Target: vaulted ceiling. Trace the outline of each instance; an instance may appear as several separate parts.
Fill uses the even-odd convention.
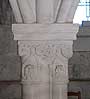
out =
[[[15,22],[14,17],[15,16],[17,24],[18,23],[34,23],[36,22],[41,23],[45,22],[43,23],[52,23],[56,22],[58,23],[62,22],[60,23],[67,22],[72,22],[75,12],[77,5],[79,1],[80,0],[53,0],[55,1],[51,0],[37,0],[37,3],[36,0],[0,0],[0,24],[5,24],[9,25],[10,23],[10,25]],[[14,11],[14,16],[13,14]],[[12,11],[13,9],[13,13]]]
[[[69,23],[73,21],[73,19],[77,6],[79,2],[79,0],[9,0],[13,10],[16,20],[19,23],[37,23],[35,22],[40,23],[65,23],[69,22]]]

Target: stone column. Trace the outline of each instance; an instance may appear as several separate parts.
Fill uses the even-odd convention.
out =
[[[23,93],[24,99],[67,99],[67,93],[68,75],[68,60],[72,55],[72,48],[73,40],[77,39],[76,38],[76,34],[78,31],[78,25],[68,24],[13,24],[12,29],[12,30],[14,34],[14,39],[17,40],[18,40],[19,55],[21,56],[22,62],[22,75]]]
[[[72,6],[75,4],[73,4],[75,0],[68,0],[67,4],[67,0],[16,0],[22,20],[22,24],[13,24],[12,29],[12,30],[14,34],[14,39],[19,41],[18,42],[19,54],[21,56],[22,62],[22,75],[23,93],[24,99],[67,99],[67,94],[68,74],[68,60],[72,55],[72,46],[73,42],[76,38],[76,34],[78,31],[78,25],[74,25],[72,24],[73,18],[74,13],[79,0],[76,0],[75,6]],[[14,9],[17,6],[10,0],[11,5],[14,6],[13,10],[14,14],[18,15],[17,19],[19,19],[18,9]],[[66,20],[68,19],[69,21]]]

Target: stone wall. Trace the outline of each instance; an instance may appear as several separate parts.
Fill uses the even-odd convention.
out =
[[[74,53],[73,57],[69,60],[69,78],[70,76],[69,91],[71,92],[75,92],[73,91],[77,92],[80,91],[82,96],[82,99],[90,99],[90,93],[89,95],[90,89],[90,52],[80,52],[82,51],[78,52],[79,51],[75,52]],[[78,99],[76,98],[69,98],[72,99]]]
[[[10,5],[9,0],[0,0],[0,24],[4,25],[2,24],[9,25],[10,25],[15,22],[15,19]]]
[[[72,57],[69,61],[69,79],[70,77],[69,90],[71,92],[76,92],[80,91],[81,93],[81,99],[90,99],[90,92],[89,94],[90,90],[90,43],[89,45],[90,41],[90,30],[89,25],[90,27],[90,22],[83,22],[83,26],[80,27],[77,37],[79,38],[75,41],[74,42],[73,49],[74,53]],[[69,99],[78,99],[75,97],[69,97]]]
[[[21,61],[19,56],[18,55],[17,45],[17,41],[14,41],[13,38],[13,34],[11,30],[11,26],[15,21],[14,16],[13,18],[13,13],[8,0],[0,0],[0,99],[22,99],[22,92],[21,77]]]
[[[21,64],[20,57],[18,55],[17,46],[17,42],[13,40],[13,35],[11,31],[11,27],[10,26],[0,25],[0,99],[21,99],[21,87],[22,89],[21,84]]]

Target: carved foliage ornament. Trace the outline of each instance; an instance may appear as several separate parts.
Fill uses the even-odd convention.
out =
[[[50,75],[55,79],[59,81],[61,78],[62,77],[66,79],[66,78],[68,75],[67,71],[68,66],[67,65],[68,59],[71,55],[72,54],[71,51],[73,50],[69,49],[70,47],[66,44],[67,45],[63,44],[55,44],[54,42],[50,41],[51,42],[47,41],[41,41],[43,42],[35,41],[37,42],[30,41],[32,42],[24,41],[20,41],[18,42],[19,46],[19,53],[22,57],[22,64],[23,68],[22,70],[23,80],[39,81],[43,81],[48,82],[49,80],[49,75]],[[68,48],[68,54],[66,52],[65,50],[67,50]],[[66,55],[70,55],[68,56]]]

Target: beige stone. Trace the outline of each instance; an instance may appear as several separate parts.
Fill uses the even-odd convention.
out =
[[[68,74],[68,60],[72,55],[72,48],[73,40],[76,40],[76,34],[78,31],[79,26],[77,25],[70,24],[66,24],[69,11],[72,5],[72,2],[73,0],[63,0],[64,1],[58,0],[37,0],[36,5],[36,22],[38,23],[32,23],[35,22],[35,17],[33,17],[33,15],[35,7],[33,4],[35,2],[29,1],[29,5],[28,2],[27,4],[28,0],[19,0],[19,4],[22,14],[24,21],[25,19],[24,23],[30,23],[28,24],[15,24],[12,26],[12,30],[14,34],[14,39],[17,40],[18,40],[18,46],[19,54],[22,58],[22,79],[23,89],[24,99],[67,99],[67,94]],[[57,24],[57,22],[59,23],[61,24]],[[33,13],[30,12],[33,11]],[[67,10],[66,8],[67,5]],[[61,23],[64,22],[63,24]],[[31,3],[31,7],[30,5]],[[61,15],[62,13],[62,17]]]

